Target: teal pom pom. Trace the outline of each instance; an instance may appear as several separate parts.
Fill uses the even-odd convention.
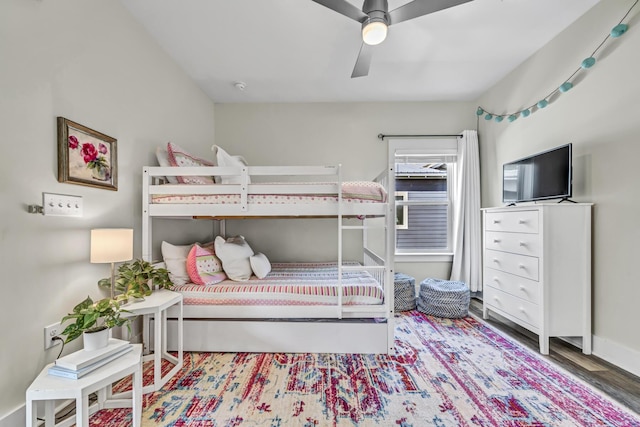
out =
[[[563,93],[564,93],[570,90],[573,86],[574,85],[570,82],[565,82],[559,87],[559,91]]]
[[[544,100],[540,100],[537,104],[538,108],[544,108],[548,105],[548,101],[543,99]]]
[[[503,117],[501,116],[496,116],[495,118],[495,122],[500,123],[503,119]]]
[[[596,63],[596,59],[592,57],[590,57],[585,59],[584,59],[581,64],[581,68],[586,69],[590,68]]]
[[[622,36],[627,30],[629,25],[625,24],[617,24],[611,31],[610,35],[614,38]]]
[[[517,116],[513,114],[512,114],[508,116],[508,121],[511,122],[515,121],[517,118]]]
[[[491,120],[493,117],[493,115],[489,113],[488,114],[484,116],[485,120]]]
[[[480,107],[479,106],[476,112],[477,116],[481,116],[484,112],[484,110]]]
[[[531,110],[527,109],[525,110],[524,110],[520,113],[523,118],[525,118],[529,116],[530,115],[530,111]]]

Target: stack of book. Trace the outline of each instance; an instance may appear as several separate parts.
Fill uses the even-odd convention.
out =
[[[132,350],[132,344],[126,341],[114,338],[110,338],[107,347],[94,350],[81,350],[58,359],[48,370],[48,374],[51,375],[73,379],[77,379],[114,360],[126,353]]]

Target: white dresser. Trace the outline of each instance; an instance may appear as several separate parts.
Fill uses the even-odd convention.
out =
[[[540,351],[543,355],[549,353],[549,337],[582,337],[582,351],[590,355],[592,346],[591,329],[591,214],[592,204],[565,203],[535,204],[483,209],[483,316],[486,320],[492,312],[501,316],[539,335]]]

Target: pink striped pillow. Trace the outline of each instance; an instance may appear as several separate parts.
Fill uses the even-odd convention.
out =
[[[215,166],[215,163],[193,156],[181,147],[176,144],[169,142],[167,146],[168,159],[171,166],[184,167]],[[176,176],[178,182],[185,184],[214,184],[214,180],[213,177],[203,176]]]
[[[215,254],[212,246],[206,247],[202,247],[195,243],[188,255],[186,263],[187,271],[192,282],[196,284],[205,285],[212,285],[221,282],[227,278],[223,270],[221,261]]]

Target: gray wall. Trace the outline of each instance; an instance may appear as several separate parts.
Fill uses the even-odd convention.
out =
[[[242,154],[250,164],[277,165],[308,165],[343,164],[344,180],[373,179],[386,168],[387,142],[378,139],[377,134],[453,134],[475,127],[475,103],[424,102],[420,103],[321,103],[299,104],[216,104],[216,143],[234,154]],[[337,241],[336,220],[289,220],[284,224],[279,220],[265,221],[233,221],[228,224],[229,233],[243,233],[254,249],[263,252],[274,261],[293,260],[335,259]],[[412,274],[419,280],[426,277],[449,278],[451,262],[416,263],[397,263],[396,270]],[[361,245],[361,237],[350,230],[345,247],[345,259],[351,258],[357,259]]]
[[[95,282],[109,274],[109,266],[89,263],[89,232],[94,227],[134,227],[134,256],[140,257],[141,189],[141,169],[144,164],[155,164],[154,147],[172,140],[206,156],[214,137],[214,105],[160,49],[117,1],[87,0],[65,0],[47,1],[3,0],[0,4],[0,120],[2,131],[0,166],[0,263],[2,292],[0,322],[4,326],[0,331],[0,424],[23,425],[24,421],[3,420],[4,416],[24,404],[26,388],[45,364],[53,361],[61,348],[43,351],[43,327],[60,320],[75,304],[88,295],[97,298],[102,295]],[[119,188],[117,192],[57,182],[56,116],[62,116],[118,139]],[[84,214],[82,218],[59,218],[28,214],[26,204],[41,204],[42,191],[83,196]],[[209,232],[210,225],[200,224],[191,233]],[[65,352],[76,350],[80,342],[66,346]]]
[[[574,152],[574,200],[595,203],[593,210],[593,313],[594,353],[640,375],[640,341],[635,314],[640,296],[638,283],[637,262],[640,209],[640,171],[638,167],[640,123],[638,116],[640,97],[640,81],[637,77],[640,66],[640,32],[638,28],[640,17],[637,8],[632,14],[629,31],[619,39],[610,40],[597,56],[598,62],[589,71],[579,74],[577,82],[572,90],[554,99],[548,107],[511,124],[490,122],[481,119],[479,128],[482,172],[482,202],[484,207],[501,205],[501,168],[503,163],[572,141]],[[578,68],[623,16],[631,3],[627,1],[608,0],[599,3],[579,20],[493,88],[480,99],[480,105],[496,113],[511,112],[533,104],[557,87]]]

